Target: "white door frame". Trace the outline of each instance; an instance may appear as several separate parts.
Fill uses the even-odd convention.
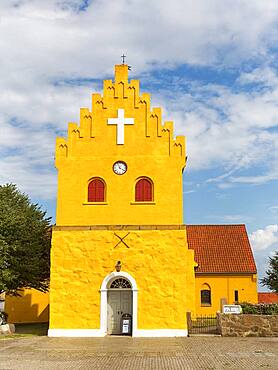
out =
[[[104,278],[101,287],[100,291],[101,295],[100,320],[100,330],[103,335],[107,335],[107,300],[108,286],[111,280],[117,277],[121,277],[125,278],[129,281],[131,285],[132,295],[132,336],[137,336],[137,320],[138,298],[138,290],[137,285],[135,279],[131,275],[126,272],[112,272]]]

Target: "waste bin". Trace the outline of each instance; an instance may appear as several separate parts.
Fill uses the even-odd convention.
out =
[[[130,314],[126,313],[124,313],[121,318],[121,333],[124,334],[129,335],[131,334],[132,326],[132,316]]]

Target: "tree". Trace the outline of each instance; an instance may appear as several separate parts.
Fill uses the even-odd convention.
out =
[[[266,272],[266,278],[265,276],[262,280],[261,278],[261,282],[265,287],[266,285],[269,289],[278,293],[278,250],[276,250],[273,257],[269,257],[269,267],[267,271]]]
[[[48,291],[50,267],[50,241],[51,237],[50,218],[46,218],[46,213],[36,204],[32,204],[28,196],[20,192],[15,185],[10,184],[0,186],[0,291],[10,295],[20,295],[21,288],[34,288],[43,292]]]

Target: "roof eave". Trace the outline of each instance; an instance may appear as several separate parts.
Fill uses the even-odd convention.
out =
[[[203,272],[195,271],[195,274],[198,275],[252,275],[257,274],[257,271],[243,272],[234,272],[228,271],[230,272]]]

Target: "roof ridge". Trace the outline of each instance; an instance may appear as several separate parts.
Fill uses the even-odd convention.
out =
[[[246,224],[242,224],[242,223],[240,224],[185,224],[185,226],[219,226],[217,227],[226,226],[246,226]]]

